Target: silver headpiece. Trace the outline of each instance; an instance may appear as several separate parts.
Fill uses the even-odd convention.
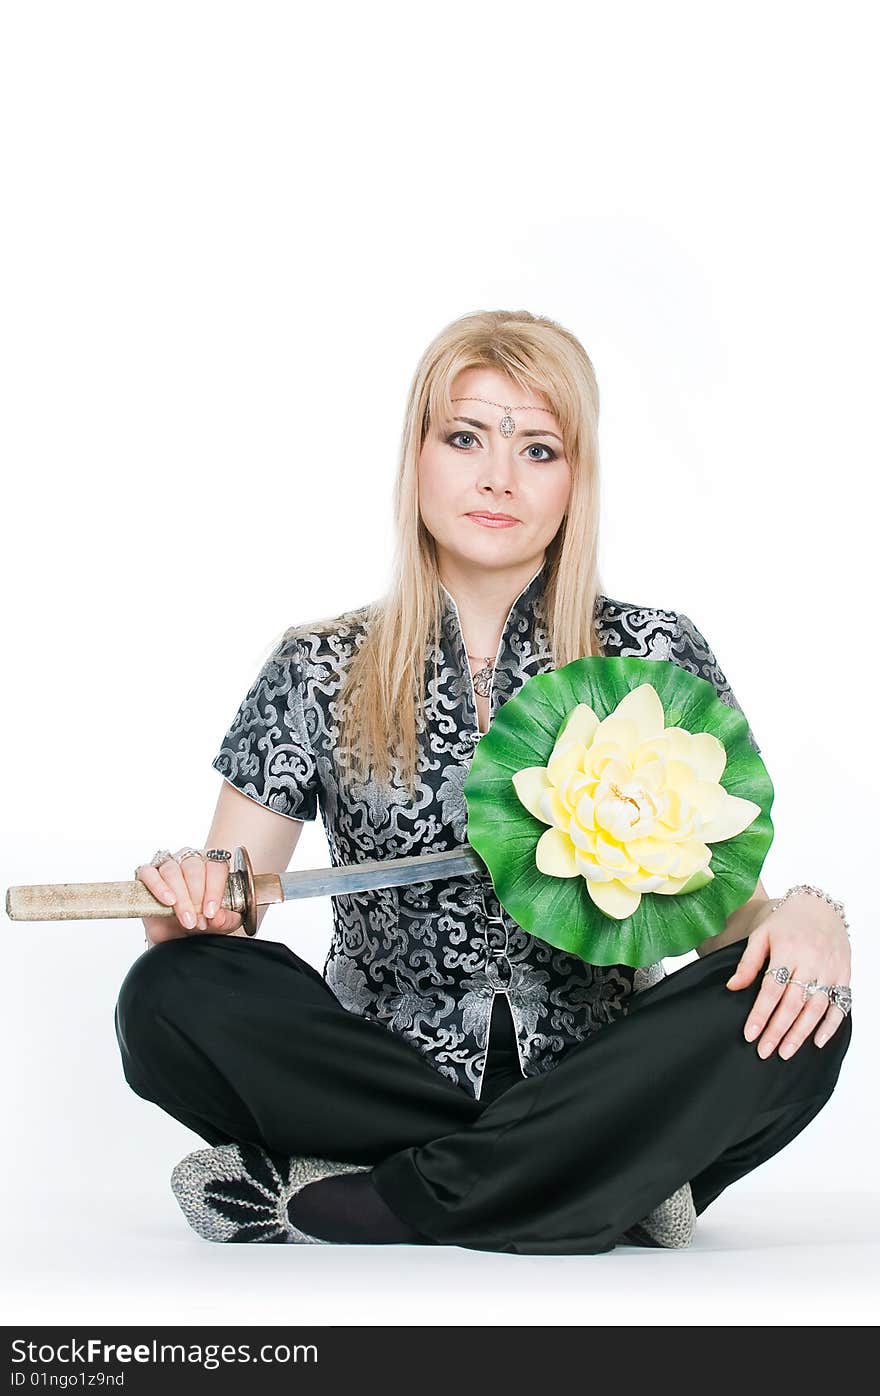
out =
[[[509,414],[514,410],[539,410],[548,412],[552,410],[529,405],[522,405],[516,408],[479,397],[454,397],[450,401],[469,400],[475,400],[500,407],[505,414],[498,425],[502,435],[509,438],[514,434],[516,428],[514,419]]]

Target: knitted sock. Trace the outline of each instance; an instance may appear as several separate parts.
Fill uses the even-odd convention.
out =
[[[417,1232],[392,1212],[372,1184],[370,1171],[335,1175],[314,1181],[295,1193],[288,1203],[288,1218],[292,1224],[310,1235],[329,1242],[361,1244],[389,1243],[435,1244],[433,1240]]]

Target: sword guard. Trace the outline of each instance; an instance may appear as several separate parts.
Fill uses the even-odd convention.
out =
[[[257,931],[257,905],[253,869],[249,854],[244,846],[237,846],[234,851],[231,869],[227,879],[227,892],[223,900],[225,906],[242,916],[242,926],[248,936],[253,937]]]

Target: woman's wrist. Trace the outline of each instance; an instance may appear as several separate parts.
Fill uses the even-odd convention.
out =
[[[847,921],[842,903],[834,899],[826,892],[816,887],[806,884],[798,884],[788,889],[782,897],[773,900],[774,911],[786,901],[801,893],[815,896],[824,900],[835,910],[841,921],[848,937],[850,936],[849,926]]]

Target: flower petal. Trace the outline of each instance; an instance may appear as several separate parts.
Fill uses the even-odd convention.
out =
[[[542,793],[539,805],[542,812],[540,817],[547,823],[566,832],[571,819],[571,812],[564,803],[557,788],[551,784]]]
[[[575,863],[574,849],[570,839],[560,829],[550,828],[543,833],[536,845],[536,865],[539,871],[554,877],[567,878],[578,876],[578,869]]]
[[[578,799],[574,814],[577,823],[583,830],[592,830],[596,829],[595,818],[595,802],[589,793],[585,792]]]
[[[584,752],[583,745],[577,742],[567,743],[557,740],[547,766],[548,775],[551,783],[558,787],[564,787],[572,774],[583,770],[582,763]]]
[[[593,745],[600,746],[610,742],[616,745],[622,757],[628,761],[631,754],[637,750],[643,739],[640,735],[636,722],[612,715],[602,720],[596,730]]]
[[[556,740],[557,744],[567,745],[571,743],[585,747],[590,746],[600,720],[591,707],[584,703],[578,703],[568,714],[558,732]]]
[[[690,751],[685,759],[689,760],[699,778],[706,781],[719,782],[727,763],[727,753],[724,744],[713,734],[706,732],[690,734]]]
[[[587,881],[607,882],[615,879],[615,873],[603,867],[598,861],[595,856],[588,852],[582,853],[578,849],[575,859],[578,871]]]
[[[625,919],[638,909],[641,899],[641,893],[626,888],[618,879],[607,882],[587,882],[587,888],[590,896],[599,909],[607,915],[619,920]]]
[[[714,879],[714,874],[711,868],[702,868],[695,872],[691,878],[686,881],[684,885],[678,889],[681,893],[688,893],[692,891],[698,890]]]
[[[579,850],[595,854],[596,841],[599,833],[595,828],[589,829],[582,827],[576,819],[571,819],[568,828],[568,833],[575,847]]]
[[[549,822],[542,811],[540,803],[541,797],[551,784],[547,772],[547,768],[543,766],[525,767],[513,774],[512,779],[513,786],[520,801],[529,812],[544,822]]]
[[[693,768],[687,760],[671,758],[666,763],[666,789],[675,791],[690,805],[694,805],[698,797],[698,779],[694,772]]]
[[[637,862],[629,856],[625,848],[617,841],[612,839],[606,834],[600,834],[596,843],[596,856],[601,864],[617,873],[624,872],[635,872],[639,866]]]
[[[709,864],[711,857],[711,850],[701,838],[692,837],[678,843],[678,864],[675,870],[675,875],[680,878],[689,878],[695,872]]]
[[[662,874],[674,874],[678,857],[676,847],[667,839],[661,839],[653,836],[631,840],[627,845],[628,851],[647,872]]]
[[[663,874],[651,874],[645,871],[640,871],[637,873],[628,875],[620,879],[626,887],[641,894],[654,891],[666,883],[667,877]]]
[[[571,810],[575,810],[582,795],[590,791],[594,783],[593,779],[582,771],[578,770],[573,773],[566,782],[564,787],[560,787],[560,795],[565,805]]]
[[[725,797],[720,807],[708,824],[700,826],[700,837],[707,843],[718,842],[737,835],[747,828],[761,812],[761,807],[751,800],[731,795],[725,791]]]
[[[654,686],[648,683],[644,683],[635,688],[623,697],[617,705],[612,716],[629,721],[636,727],[640,743],[659,735],[664,730],[665,716],[661,700]]]
[[[654,793],[659,795],[665,785],[665,761],[657,757],[646,745],[639,747],[633,756],[632,763],[633,776],[643,785]]]

